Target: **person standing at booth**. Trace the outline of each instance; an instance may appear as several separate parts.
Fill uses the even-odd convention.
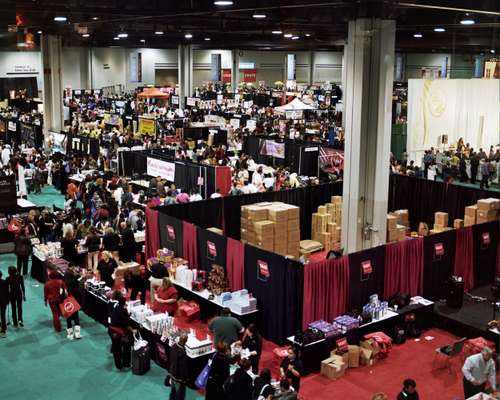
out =
[[[463,380],[464,394],[466,399],[480,393],[484,392],[487,381],[490,383],[491,389],[494,393],[496,390],[496,373],[492,350],[485,346],[480,353],[468,357],[465,362],[462,369],[463,375]]]
[[[281,378],[290,380],[292,384],[293,389],[298,393],[300,388],[300,381],[303,369],[302,362],[298,359],[297,354],[295,349],[291,348],[288,351],[287,357],[284,358],[280,366],[280,370]]]

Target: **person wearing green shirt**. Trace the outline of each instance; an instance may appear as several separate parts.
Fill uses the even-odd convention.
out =
[[[224,343],[229,346],[238,340],[240,335],[244,332],[244,328],[240,322],[236,318],[232,317],[229,308],[223,308],[220,316],[213,319],[209,326],[209,330],[213,333],[214,337],[214,344]]]

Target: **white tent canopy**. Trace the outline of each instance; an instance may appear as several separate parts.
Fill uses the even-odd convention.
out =
[[[300,100],[297,97],[293,100],[289,103],[283,106],[276,107],[275,110],[279,112],[294,111],[314,110],[317,108],[304,103]]]

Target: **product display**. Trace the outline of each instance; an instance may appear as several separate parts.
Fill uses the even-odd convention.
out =
[[[312,240],[322,243],[324,251],[336,250],[340,249],[341,245],[342,207],[342,196],[332,196],[331,202],[318,207],[317,213],[312,213]]]
[[[397,210],[387,214],[387,240],[388,242],[404,240],[407,238],[407,233],[409,233],[409,215],[408,210]]]

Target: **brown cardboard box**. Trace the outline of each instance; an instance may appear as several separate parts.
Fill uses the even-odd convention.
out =
[[[274,228],[275,224],[273,221],[265,220],[263,221],[258,221],[254,223],[254,228],[257,234],[258,233],[269,233],[274,236]]]
[[[397,224],[397,240],[402,240],[406,239],[406,226]]]
[[[327,214],[327,207],[325,206],[319,206],[318,209],[318,214],[323,215]]]
[[[465,207],[465,217],[473,218],[475,222],[477,211],[477,206],[475,205],[471,205],[473,206],[469,206]]]
[[[260,221],[267,220],[268,218],[268,210],[264,208],[254,207],[249,209],[248,219],[255,221]]]
[[[330,357],[338,356],[342,357],[342,361],[347,365],[348,365],[349,359],[349,353],[347,352],[341,353],[337,353],[336,350],[332,350],[330,354]]]
[[[331,199],[331,203],[338,204],[342,204],[342,196],[332,196]]]
[[[350,368],[355,368],[359,367],[359,364],[360,346],[350,345],[348,347],[348,355],[349,359],[348,366]]]
[[[269,215],[269,219],[273,221],[284,221],[288,220],[288,210],[285,208],[278,206],[274,206],[270,207],[268,213]]]
[[[371,359],[372,361],[373,354],[372,350],[370,350],[366,348],[361,348],[360,351],[360,359],[359,361],[361,366],[366,366],[371,364]]]
[[[498,214],[497,210],[491,210],[485,211],[478,209],[477,214],[477,218],[476,223],[480,224],[481,223],[491,222],[497,220],[497,214]]]
[[[375,356],[380,352],[380,347],[376,341],[372,339],[367,339],[369,340],[361,341],[360,343],[360,347],[363,348],[367,349],[372,351],[374,357]]]
[[[436,212],[435,215],[434,225],[437,226],[443,227],[447,227],[448,225],[448,213],[442,212]]]
[[[388,230],[387,233],[387,240],[388,242],[397,241],[399,237],[399,233],[398,230]]]
[[[454,229],[459,229],[464,227],[464,220],[460,219],[455,219],[453,225]]]
[[[396,230],[397,228],[397,217],[391,215],[387,215],[387,230],[389,231]]]
[[[293,231],[288,231],[287,238],[289,242],[299,242],[300,240],[300,231],[298,230],[291,230]]]
[[[478,200],[477,205],[477,210],[480,211],[498,210],[500,208],[499,204],[499,200],[495,198],[486,198],[488,199],[484,199]]]
[[[347,364],[342,361],[342,357],[334,355],[334,356],[326,359],[321,362],[321,374],[331,379],[336,379],[344,375],[347,368]]]
[[[337,226],[332,234],[332,240],[335,242],[340,242],[341,240],[341,228]]]
[[[287,229],[288,231],[295,230],[300,230],[300,224],[299,219],[289,219],[287,225]]]
[[[289,205],[285,205],[288,207],[286,207],[288,211],[288,218],[291,219],[300,219],[300,208],[296,206]]]
[[[470,217],[466,215],[464,218],[464,227],[471,226],[475,224],[476,222],[476,217]]]

